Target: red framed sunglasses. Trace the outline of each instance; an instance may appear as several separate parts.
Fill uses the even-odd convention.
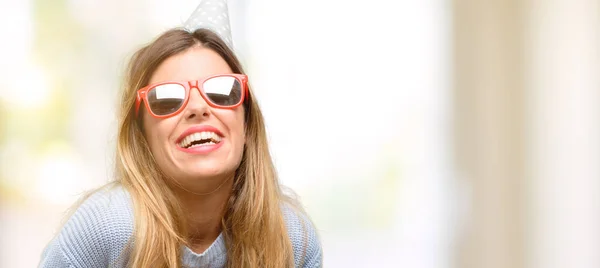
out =
[[[185,81],[169,81],[149,85],[138,90],[135,109],[136,117],[139,115],[139,110],[142,100],[151,115],[158,118],[164,118],[176,115],[182,111],[186,106],[189,100],[190,90],[194,88],[198,89],[202,97],[210,107],[225,109],[232,109],[237,107],[242,104],[247,94],[247,76],[243,74],[220,74],[203,78],[199,80]]]

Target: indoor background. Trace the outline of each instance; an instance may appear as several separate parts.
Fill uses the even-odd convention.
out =
[[[282,182],[297,192],[321,234],[325,267],[510,268],[600,268],[600,15],[600,0],[440,0],[400,1],[306,0],[229,0],[235,48],[245,66],[266,119],[271,149]],[[117,97],[124,67],[133,52],[165,30],[183,24],[200,0],[169,1],[165,0],[0,0],[0,267],[36,267],[43,249],[59,227],[65,211],[84,192],[113,179]]]

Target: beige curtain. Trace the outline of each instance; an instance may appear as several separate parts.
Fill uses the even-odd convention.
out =
[[[529,0],[525,1],[509,0],[454,0],[454,39],[455,155],[458,178],[471,187],[468,220],[458,233],[455,267],[517,268],[522,267],[600,267],[600,161],[600,18],[598,1],[571,0]]]

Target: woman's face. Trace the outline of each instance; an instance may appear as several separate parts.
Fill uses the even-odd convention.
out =
[[[160,119],[153,117],[144,109],[143,116],[144,132],[155,160],[163,172],[183,187],[190,190],[201,190],[205,181],[209,180],[213,183],[218,183],[233,176],[241,161],[245,142],[244,111],[243,104],[234,109],[220,109],[209,106],[196,88],[191,88],[188,104],[181,113],[171,117]],[[149,84],[167,81],[185,81],[196,80],[216,74],[229,74],[233,72],[226,62],[214,51],[200,46],[196,46],[186,51],[166,59],[157,69],[152,76]],[[198,139],[205,139],[209,137],[219,142],[215,144],[205,143],[186,148],[191,138]],[[186,144],[185,137],[189,137]]]

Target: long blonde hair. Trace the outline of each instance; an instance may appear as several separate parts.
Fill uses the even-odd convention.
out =
[[[235,55],[217,35],[208,30],[201,29],[192,33],[179,29],[173,29],[164,33],[155,40],[135,53],[131,60],[126,74],[119,116],[119,124],[116,157],[116,168],[117,182],[130,192],[134,206],[135,228],[129,263],[131,267],[181,267],[181,245],[188,245],[185,218],[178,200],[165,181],[164,176],[155,162],[143,133],[141,120],[135,117],[134,106],[136,99],[136,90],[146,85],[154,72],[163,61],[194,46],[199,45],[214,50],[227,62],[234,73],[243,73],[242,67]],[[235,176],[231,195],[222,222],[222,230],[227,250],[227,267],[291,267],[294,263],[293,250],[288,235],[280,206],[285,202],[294,202],[282,193],[268,147],[264,123],[262,114],[251,91],[244,103],[245,111],[246,142],[242,160]]]

